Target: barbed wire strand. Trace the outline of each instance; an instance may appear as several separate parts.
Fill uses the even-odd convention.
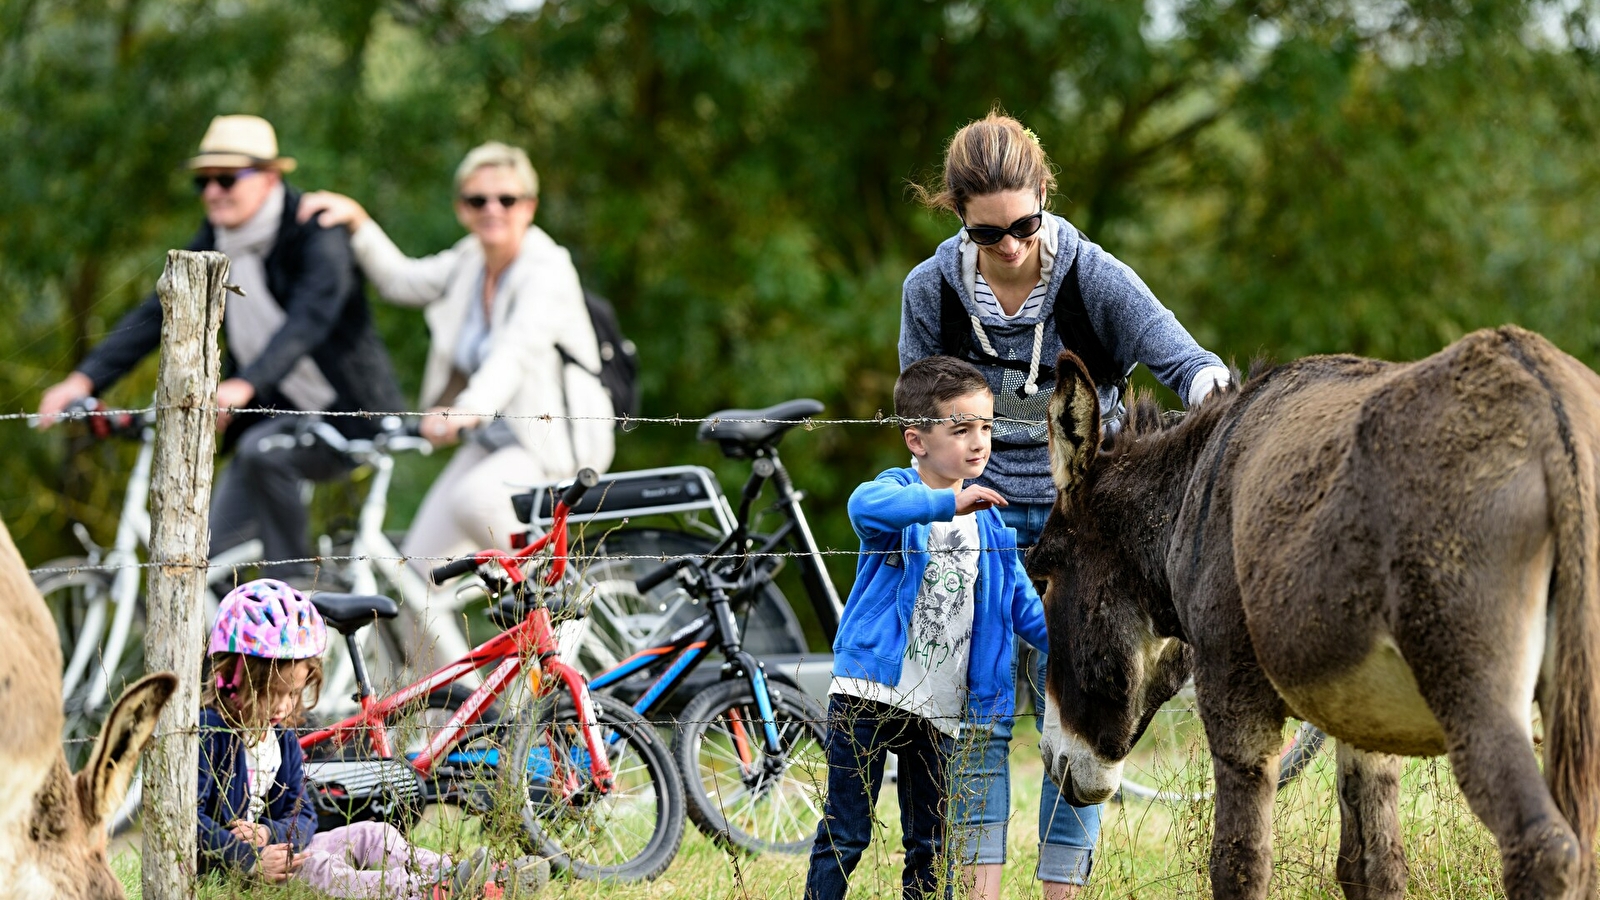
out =
[[[748,424],[783,425],[811,429],[816,427],[860,425],[910,427],[973,420],[972,416],[957,416],[926,418],[880,415],[870,419],[852,418],[775,418],[734,415],[683,416],[579,415],[551,413],[513,415],[503,413],[487,414],[453,411],[441,414],[448,418],[460,418],[542,422],[571,421],[610,422],[626,429],[638,424],[685,425],[710,424],[714,429],[721,425]],[[419,418],[439,414],[426,411],[309,411],[252,407],[228,409],[232,415],[297,416],[303,417],[380,419],[388,417]],[[181,405],[153,405],[142,408],[79,410],[52,416],[57,422],[97,417],[152,416],[165,409],[190,409]],[[38,412],[0,413],[0,421],[24,421],[34,425],[43,417]],[[995,416],[992,420],[1027,427],[1041,427],[1044,421]],[[214,413],[217,408],[206,406],[201,408]]]

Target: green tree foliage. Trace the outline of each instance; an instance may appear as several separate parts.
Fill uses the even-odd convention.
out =
[[[1513,320],[1540,330],[1591,363],[1600,359],[1600,333],[1586,314],[1598,271],[1595,11],[1591,3],[1166,0],[1142,5],[1121,0],[853,0],[549,0],[525,13],[474,0],[50,3],[1,0],[0,135],[0,301],[14,325],[0,374],[7,409],[24,409],[152,282],[163,248],[178,245],[198,215],[178,167],[215,111],[268,114],[302,167],[294,181],[359,197],[410,253],[434,252],[460,236],[449,206],[452,167],[469,146],[494,137],[527,146],[544,181],[538,222],[575,253],[587,283],[613,298],[644,359],[645,413],[690,415],[815,395],[838,417],[870,417],[891,405],[901,280],[957,223],[916,207],[906,185],[935,176],[948,135],[998,102],[1033,127],[1062,170],[1056,208],[1136,269],[1206,346],[1237,359],[1341,351],[1405,358],[1426,354],[1469,329]],[[852,485],[905,456],[892,430],[856,427],[799,432],[785,444],[826,546],[853,546],[841,505]],[[53,442],[11,432],[3,513],[41,526],[25,549],[42,553],[66,521]],[[646,425],[620,439],[619,467],[715,460],[686,428]],[[381,319],[402,373],[416,373],[427,338],[415,313],[388,308]],[[138,404],[148,378],[116,396]]]

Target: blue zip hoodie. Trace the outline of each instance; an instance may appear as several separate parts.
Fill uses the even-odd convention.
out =
[[[247,871],[255,867],[260,849],[234,837],[227,827],[231,821],[248,818],[248,772],[243,741],[216,710],[206,707],[200,711],[200,727],[198,844],[201,873],[224,867]],[[302,750],[293,729],[274,728],[283,759],[267,796],[268,804],[261,823],[271,830],[273,844],[288,843],[296,853],[305,849],[316,832],[317,820],[313,802],[306,792]]]
[[[899,683],[912,615],[928,560],[929,525],[955,519],[955,491],[930,489],[912,468],[893,468],[855,489],[848,502],[849,520],[862,541],[856,580],[845,606],[834,645],[834,676],[860,678],[891,686]],[[1023,568],[1014,530],[1004,525],[996,509],[977,511],[980,547],[968,675],[969,697],[964,718],[968,723],[1011,727],[1014,708],[1013,632],[1043,652],[1048,646],[1041,602]]]

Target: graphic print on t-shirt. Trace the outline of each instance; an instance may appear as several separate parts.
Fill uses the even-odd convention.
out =
[[[971,616],[972,592],[976,570],[968,571],[962,564],[975,547],[968,546],[964,530],[956,527],[930,528],[928,565],[924,572],[924,583],[914,608],[913,621],[905,657],[928,670],[934,670],[958,656],[965,656],[971,639]],[[964,605],[968,611],[963,629],[961,615]]]

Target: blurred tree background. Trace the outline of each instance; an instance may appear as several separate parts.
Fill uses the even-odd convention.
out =
[[[443,249],[461,235],[451,210],[451,172],[466,149],[491,138],[526,146],[542,176],[538,223],[573,251],[586,284],[611,298],[643,358],[644,414],[689,416],[813,395],[832,417],[869,417],[891,407],[901,279],[958,223],[916,207],[905,187],[935,175],[950,133],[997,102],[1035,129],[1061,170],[1055,208],[1136,269],[1204,345],[1239,362],[1334,351],[1414,359],[1475,328],[1518,321],[1593,365],[1600,363],[1600,326],[1588,312],[1600,277],[1600,14],[1595,3],[1446,0],[651,0],[339,0],[0,0],[0,313],[10,324],[0,358],[0,411],[26,411],[153,283],[168,247],[182,246],[201,216],[181,165],[216,112],[258,112],[275,122],[284,152],[301,160],[293,184],[352,193],[415,255]],[[90,448],[11,425],[0,431],[0,509],[32,563],[74,549],[66,524],[76,518],[109,541],[128,461],[127,448]],[[784,445],[825,547],[854,548],[842,504],[852,485],[905,456],[892,429],[838,426],[793,434]],[[644,426],[619,438],[618,468],[719,460],[688,428]],[[412,397],[427,339],[420,315],[379,304],[382,329]],[[403,527],[433,468],[414,465],[400,487],[392,526]],[[154,362],[110,393],[112,404],[145,405],[153,385]],[[838,584],[848,585],[848,557],[837,558]]]

